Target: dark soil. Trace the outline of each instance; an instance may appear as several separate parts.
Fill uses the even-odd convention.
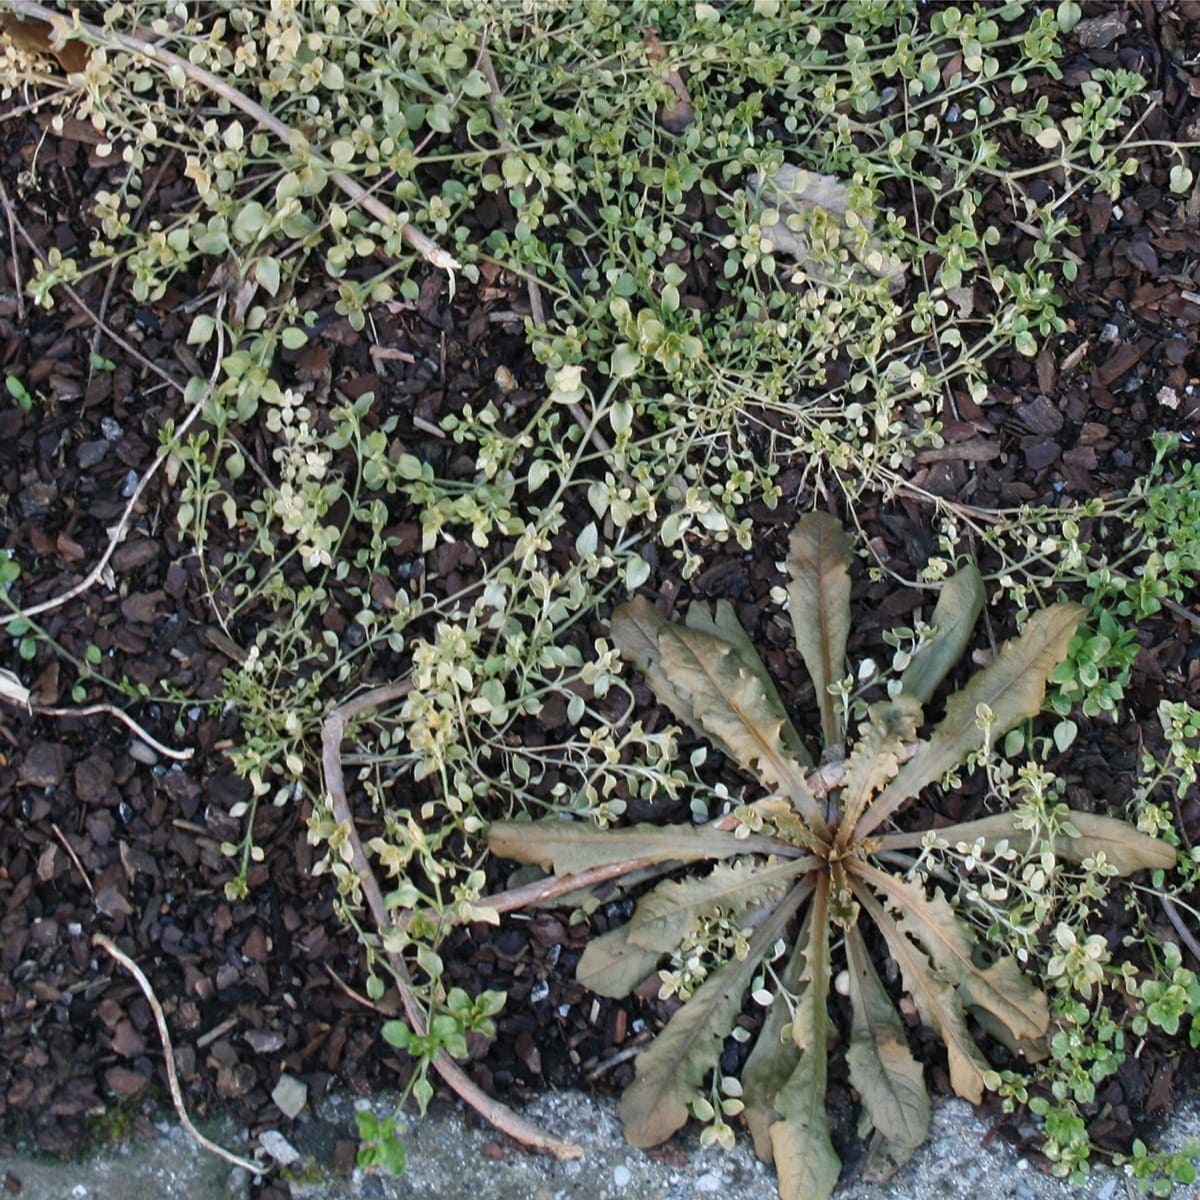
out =
[[[0,709],[0,1138],[29,1140],[42,1151],[69,1155],[96,1133],[94,1113],[120,1111],[149,1137],[146,1100],[165,1096],[161,1051],[150,1009],[132,980],[90,944],[96,930],[112,936],[145,969],[168,1015],[188,1104],[198,1114],[218,1106],[254,1129],[281,1125],[270,1093],[284,1070],[306,1081],[312,1099],[334,1084],[364,1094],[398,1083],[397,1063],[379,1037],[380,1017],[349,994],[364,987],[359,943],[335,920],[329,885],[311,878],[303,808],[260,809],[256,840],[267,850],[246,903],[228,903],[222,891],[233,870],[218,846],[241,835],[229,809],[248,794],[223,753],[238,736],[235,721],[184,703],[182,738],[174,731],[178,708],[146,702],[130,710],[162,742],[196,749],[182,765],[145,752],[115,720],[35,717]],[[1148,432],[1175,428],[1192,440],[1200,422],[1200,231],[1197,196],[1183,202],[1167,190],[1168,155],[1149,153],[1119,205],[1080,193],[1073,200],[1079,273],[1063,308],[1070,330],[1032,361],[1015,356],[992,362],[992,395],[983,407],[962,396],[945,416],[947,448],[921,461],[914,483],[983,507],[1122,494],[1149,463]],[[0,539],[23,567],[12,597],[25,606],[62,593],[97,561],[133,480],[152,463],[164,421],[181,416],[179,396],[142,361],[179,380],[190,371],[181,293],[142,307],[99,272],[79,287],[79,298],[138,353],[118,346],[81,307],[64,300],[50,313],[18,298],[16,278],[30,278],[30,248],[17,235],[0,276],[0,357],[45,401],[0,411]],[[453,982],[509,991],[498,1037],[472,1066],[484,1087],[516,1100],[548,1085],[620,1088],[634,1069],[622,1051],[648,1037],[669,1011],[654,998],[618,1003],[587,994],[572,978],[588,929],[545,914],[461,932],[445,955]],[[418,305],[375,313],[375,342],[335,316],[332,292],[306,304],[324,314],[319,339],[289,361],[295,372],[326,372],[347,396],[372,391],[389,410],[407,414],[413,439],[443,470],[460,469],[421,428],[493,389],[501,365],[533,392],[542,372],[526,357],[520,325],[489,320],[489,313],[527,309],[517,282],[498,272],[450,301],[438,276],[430,274]],[[45,631],[75,658],[97,645],[104,675],[172,688],[195,701],[219,695],[221,674],[239,651],[215,628],[197,568],[175,536],[175,490],[160,474],[112,562],[112,577],[43,618]],[[1195,621],[1167,611],[1140,628],[1141,652],[1120,724],[1082,722],[1079,741],[1055,766],[1086,805],[1122,805],[1143,751],[1162,742],[1154,708],[1161,697],[1195,699],[1200,685],[1200,640]],[[1200,137],[1200,2],[1147,1],[1088,7],[1089,16],[1118,14],[1124,28],[1102,46],[1076,47],[1067,78],[1098,63],[1142,70],[1163,96],[1143,135],[1177,141]],[[87,241],[78,213],[111,169],[82,128],[47,136],[43,118],[25,115],[0,121],[0,166],[15,220],[44,251]],[[766,516],[752,554],[719,549],[690,584],[661,571],[646,588],[668,611],[705,597],[732,596],[794,711],[815,709],[809,685],[769,598],[794,512],[812,503],[783,481],[793,505]],[[1086,1109],[1096,1142],[1119,1151],[1172,1108],[1176,1083],[1197,1066],[1153,1034]],[[878,500],[860,510],[860,520],[887,565],[908,576],[932,553],[927,514],[916,500]],[[922,601],[919,593],[858,581],[854,655],[880,647],[879,635]],[[70,705],[76,670],[43,647],[26,663],[11,644],[4,663],[29,684],[38,705]],[[933,796],[906,818],[918,826],[975,815],[981,798],[969,782],[960,793]],[[424,586],[436,590],[477,565],[465,544],[425,557]],[[180,163],[166,159],[151,202],[167,204],[184,189]],[[1200,834],[1200,801],[1191,795],[1175,805],[1180,831],[1189,846]],[[1098,928],[1118,947],[1132,918],[1114,903]],[[921,1045],[933,1085],[948,1091],[942,1055],[932,1040]],[[835,1061],[831,1105],[850,1115],[850,1091]],[[594,932],[627,914],[620,903],[597,914]],[[1025,254],[1027,235],[1009,228],[1012,258]],[[117,368],[88,365],[93,349]]]

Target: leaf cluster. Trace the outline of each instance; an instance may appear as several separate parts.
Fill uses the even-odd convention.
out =
[[[828,1045],[845,1036],[850,1080],[864,1107],[860,1129],[869,1138],[868,1175],[884,1178],[910,1157],[929,1131],[929,1099],[906,1030],[872,957],[881,942],[921,1016],[945,1044],[952,1088],[973,1103],[981,1099],[990,1070],[969,1029],[969,1017],[1015,1049],[1030,1048],[1048,1032],[1048,1000],[1012,957],[989,955],[944,895],[894,871],[897,854],[931,835],[891,830],[888,822],[927,787],[1036,714],[1083,611],[1077,604],[1056,605],[1033,614],[1022,633],[945,702],[943,716],[926,731],[924,707],[966,647],[983,601],[981,578],[973,566],[947,580],[933,616],[934,633],[918,648],[892,695],[871,707],[850,752],[818,767],[730,604],[691,608],[683,626],[666,621],[647,601],[635,599],[615,611],[612,634],[623,655],[641,670],[659,701],[758,780],[768,794],[745,809],[749,819],[723,818],[699,827],[638,825],[610,832],[564,821],[496,823],[489,834],[493,851],[545,866],[564,879],[596,867],[623,863],[640,880],[688,866],[685,876],[665,878],[640,899],[629,923],[590,942],[577,970],[580,980],[600,995],[625,996],[655,970],[664,957],[714,915],[736,918],[747,932],[746,952],[713,969],[642,1056],[621,1108],[626,1137],[637,1146],[656,1145],[684,1125],[750,990],[767,1006],[763,1027],[741,1075],[742,1110],[760,1156],[776,1163],[783,1200],[813,1200],[830,1194],[840,1174],[825,1107]],[[798,649],[819,696],[822,738],[826,748],[841,746],[843,732],[834,701],[850,624],[850,546],[838,521],[816,512],[801,519],[790,539],[788,601]],[[1103,854],[1119,874],[1174,864],[1175,850],[1116,819],[1068,811],[1053,851],[1072,862]],[[1020,841],[1023,829],[1009,812],[938,830],[934,837],[986,849]],[[836,939],[844,942],[850,1029],[839,1034],[829,1005]]]

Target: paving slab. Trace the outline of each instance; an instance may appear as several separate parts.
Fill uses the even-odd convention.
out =
[[[299,1155],[287,1169],[294,1200],[778,1200],[774,1174],[757,1159],[744,1136],[733,1152],[700,1147],[695,1132],[648,1155],[623,1142],[613,1100],[568,1093],[542,1095],[524,1109],[525,1115],[562,1138],[576,1141],[585,1151],[583,1159],[563,1164],[525,1153],[471,1116],[454,1110],[410,1121],[402,1139],[408,1151],[408,1170],[395,1178],[355,1168],[348,1176],[333,1173],[335,1144],[353,1137],[356,1099],[335,1093],[276,1131]],[[985,1144],[986,1127],[965,1102],[950,1099],[935,1105],[930,1138],[913,1160],[886,1184],[853,1183],[838,1190],[834,1200],[1129,1200],[1137,1194],[1123,1172],[1098,1166],[1083,1185],[1070,1185],[1038,1172],[997,1138]],[[103,1150],[78,1163],[0,1155],[0,1186],[16,1200],[248,1200],[251,1184],[246,1174],[196,1146],[182,1129],[163,1122],[161,1136]],[[1200,1098],[1181,1104],[1157,1145],[1175,1152],[1200,1135]],[[244,1140],[228,1127],[211,1135],[231,1147],[244,1147]],[[1200,1200],[1200,1189],[1176,1188],[1174,1200]],[[391,1099],[379,1096],[371,1107],[383,1113]]]
[[[215,1155],[200,1148],[182,1126],[162,1122],[158,1138],[137,1138],[94,1152],[79,1161],[29,1156],[0,1156],[0,1194],[7,1200],[247,1200],[250,1179]],[[230,1128],[206,1132],[221,1144],[232,1135]]]

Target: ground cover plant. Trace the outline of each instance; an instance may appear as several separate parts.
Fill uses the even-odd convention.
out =
[[[1125,1005],[1165,1036],[1190,1027],[1188,967],[1171,959],[1122,967],[1118,933],[1097,947],[1095,925],[1129,895],[1128,937],[1167,925],[1187,953],[1195,899],[1188,649],[1146,629],[1165,616],[1184,622],[1196,564],[1186,339],[1168,339],[1153,422],[1107,391],[1155,358],[1118,312],[1086,332],[1098,261],[1153,274],[1144,223],[1106,257],[1100,224],[1143,209],[1150,188],[1175,241],[1155,240],[1154,263],[1190,254],[1190,152],[1184,119],[1148,91],[1146,58],[1107,50],[1114,27],[1074,4],[924,10],[912,4],[739,5],[510,5],[488,12],[433,5],[250,4],[222,13],[153,2],[109,7],[54,30],[48,9],[21,0],[5,18],[5,99],[36,131],[5,195],[21,324],[49,331],[72,310],[90,324],[85,377],[18,356],[5,366],[14,431],[67,419],[79,397],[114,397],[140,448],[97,426],[85,451],[162,464],[125,514],[179,562],[172,581],[148,581],[127,608],[146,635],[75,637],[53,600],[60,556],[105,543],[108,511],[63,530],[45,485],[9,468],[19,511],[0,568],[13,646],[11,694],[53,708],[52,664],[77,705],[103,700],[152,717],[160,741],[223,747],[244,782],[211,818],[225,910],[249,921],[289,823],[302,823],[300,858],[335,883],[338,911],[358,939],[371,1003],[412,988],[421,1025],[388,1032],[416,1064],[412,1093],[424,1103],[437,1056],[490,1036],[499,991],[522,992],[461,971],[462,923],[492,919],[484,833],[495,820],[559,812],[606,827],[649,814],[702,821],[725,815],[732,784],[646,711],[620,663],[608,615],[629,593],[649,587],[668,602],[721,592],[762,614],[776,523],[831,500],[860,528],[875,571],[934,585],[952,577],[974,549],[1006,629],[1069,597],[1088,610],[1051,679],[1049,726],[1018,725],[952,796],[985,786],[1044,833],[1018,860],[997,861],[992,843],[920,847],[922,867],[963,881],[958,912],[1042,979],[1060,1043],[1048,1062],[988,1077],[1006,1103],[1042,1105],[1055,1169],[1076,1172],[1097,1143],[1084,1118],[1124,1060]],[[1172,748],[1104,805],[1179,848],[1179,868],[1122,892],[1101,869],[1053,859],[1063,794],[1147,670],[1147,638],[1175,703],[1141,730]],[[382,940],[360,910],[365,867],[331,801],[321,735],[346,699],[403,679],[405,688],[346,723],[346,779],[387,906]],[[44,223],[48,145],[80,151],[79,217]],[[1128,308],[1188,327],[1182,258],[1170,283],[1127,288]],[[757,631],[790,709],[831,709],[828,693],[796,691],[768,627]],[[197,622],[205,637],[148,667],[123,645],[164,645]],[[1048,413],[1033,395],[1090,368],[1090,399],[1068,391]],[[918,625],[868,649],[875,658],[911,656],[923,637]],[[156,421],[129,400],[134,369],[150,397],[172,396]],[[1073,450],[1047,440],[1057,421],[1087,437]],[[198,599],[181,626],[164,612],[177,593]],[[830,677],[864,728],[856,685]],[[139,560],[120,554],[117,585],[128,590]],[[166,517],[151,529],[141,515],[152,496]],[[379,1123],[367,1141],[392,1162]],[[1152,451],[1144,431],[1176,426]]]

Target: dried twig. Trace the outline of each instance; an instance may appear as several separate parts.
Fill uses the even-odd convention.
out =
[[[94,895],[94,887],[76,852],[56,823],[51,823],[52,831],[80,874],[90,894]]]
[[[29,706],[29,711],[38,715],[65,718],[77,718],[105,714],[113,717],[127,726],[143,742],[162,756],[178,761],[186,761],[191,759],[194,753],[194,749],[174,750],[164,745],[147,732],[136,720],[120,709],[106,703],[99,703],[78,708],[33,705]],[[7,698],[0,692],[0,699]]]
[[[136,963],[122,951],[103,933],[94,933],[92,943],[100,947],[134,977],[153,1013],[163,1045],[169,1087],[175,1111],[183,1127],[198,1144],[228,1162],[257,1176],[265,1174],[265,1168],[255,1161],[237,1156],[208,1139],[194,1126],[186,1110],[174,1060],[174,1054],[163,1010],[147,978]]]
[[[326,789],[329,795],[335,823],[346,831],[351,851],[351,866],[357,875],[366,904],[381,937],[394,923],[389,916],[383,895],[360,841],[346,794],[341,756],[341,745],[347,723],[368,710],[403,698],[411,689],[411,682],[407,680],[365,692],[333,710],[324,721],[322,736],[322,759]],[[583,1153],[578,1147],[553,1138],[503,1104],[486,1095],[445,1051],[439,1051],[433,1064],[444,1081],[468,1104],[500,1131],[526,1146],[549,1153],[560,1160],[579,1158]],[[418,1038],[426,1033],[425,1017],[411,988],[411,978],[402,956],[388,952],[408,1022]]]
[[[23,326],[26,318],[23,290],[17,241],[14,211],[1,179],[0,181],[0,203],[3,207],[7,218],[12,255],[11,260],[14,283],[19,324]]]
[[[308,146],[301,134],[280,120],[246,95],[218,76],[194,64],[189,60],[159,46],[146,43],[133,36],[96,28],[81,21],[76,14],[73,23],[62,14],[32,0],[9,0],[11,10],[18,14],[49,23],[55,27],[65,26],[70,36],[82,37],[101,46],[118,46],[137,55],[164,70],[176,68],[184,72],[187,78],[224,99],[293,148]],[[438,268],[451,273],[462,266],[454,257],[409,223],[403,221],[386,205],[350,176],[333,168],[333,163],[318,151],[308,147],[310,157],[329,170],[329,179],[354,201],[390,228],[398,228],[403,239],[427,261]]]
[[[389,1018],[395,1018],[401,1014],[391,1006],[378,1003],[363,995],[354,989],[336,973],[329,963],[322,964],[326,972],[334,983],[353,1001],[364,1007]]]
[[[1200,942],[1188,927],[1173,900],[1165,895],[1160,894],[1160,900],[1164,911],[1182,941],[1195,959],[1200,963]]]

